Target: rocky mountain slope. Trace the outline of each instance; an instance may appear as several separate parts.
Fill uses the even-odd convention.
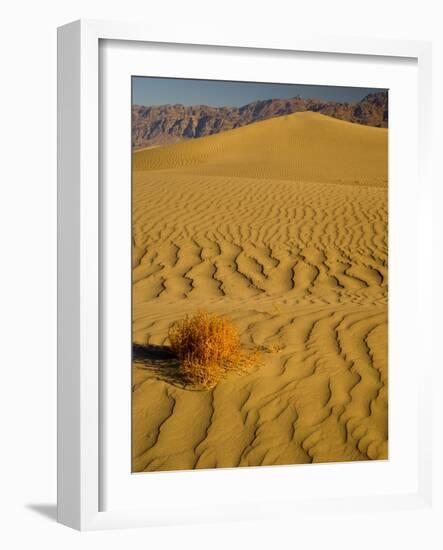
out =
[[[388,127],[388,95],[387,90],[375,93],[369,94],[360,101],[355,103],[343,103],[303,98],[299,96],[289,99],[273,99],[256,101],[240,107],[213,107],[204,105],[186,106],[180,104],[153,106],[133,105],[132,112],[132,145],[136,148],[167,144],[189,139],[201,137],[243,126],[262,120],[303,111],[312,111],[343,120],[375,127]]]

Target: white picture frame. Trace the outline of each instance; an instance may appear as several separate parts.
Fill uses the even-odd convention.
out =
[[[417,376],[416,395],[418,403],[415,421],[418,430],[417,441],[416,476],[407,489],[377,494],[340,495],[332,489],[327,498],[313,491],[313,496],[278,506],[278,491],[267,506],[265,496],[260,500],[252,496],[247,509],[237,506],[226,497],[214,506],[186,507],[183,502],[167,513],[166,507],[130,507],[124,502],[104,510],[101,485],[106,478],[103,457],[105,451],[103,421],[107,408],[103,406],[102,369],[99,344],[102,330],[101,305],[107,294],[100,284],[103,266],[101,239],[106,226],[100,224],[100,212],[103,207],[100,186],[101,109],[99,89],[101,64],[100,45],[104,41],[117,41],[128,46],[144,43],[173,45],[177,48],[190,46],[186,32],[175,31],[167,36],[143,25],[95,21],[78,21],[59,28],[58,36],[58,232],[58,494],[58,519],[60,523],[83,530],[268,517],[288,513],[295,507],[308,513],[319,511],[334,504],[335,510],[367,510],[432,507],[431,383],[432,356],[430,351],[424,355],[426,360]],[[211,58],[215,48],[222,48],[232,56],[250,51],[275,52],[284,56],[289,52],[303,52],[311,54],[390,59],[393,64],[404,59],[412,59],[417,68],[418,94],[418,143],[416,163],[418,168],[420,211],[420,242],[427,242],[431,238],[430,213],[430,194],[432,186],[429,157],[431,133],[431,46],[428,42],[385,40],[305,35],[250,39],[239,37],[205,36],[203,29],[200,37],[193,37],[192,44]],[[182,473],[163,474],[145,480],[157,487],[187,487]],[[205,470],[192,478],[193,487],[217,482],[213,472]],[[429,294],[429,289],[420,288],[419,315],[428,315],[423,297]],[[238,483],[249,474],[243,469],[236,472],[230,482]],[[323,470],[315,470],[318,484],[329,474],[326,465]],[[425,247],[418,252],[422,256],[433,252]],[[284,483],[285,471],[280,469],[279,477]],[[418,273],[417,285],[424,285]],[[276,480],[267,473],[270,484]],[[426,344],[424,333],[420,344]],[[344,464],[342,470],[353,466]]]

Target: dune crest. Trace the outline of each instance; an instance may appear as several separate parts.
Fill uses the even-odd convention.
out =
[[[328,101],[304,98],[298,95],[291,98],[258,100],[239,107],[217,107],[205,105],[186,106],[181,104],[167,104],[152,106],[132,105],[132,142],[134,147],[139,148],[151,145],[163,145],[186,139],[193,139],[240,127],[266,119],[287,115],[297,112],[310,111],[317,112],[343,120],[376,127],[388,127],[388,90],[380,90],[369,94],[356,103]]]
[[[287,179],[293,181],[367,185],[379,187],[387,187],[387,129],[358,125],[311,112],[303,112],[267,120],[207,137],[134,153],[134,170],[179,170],[181,174],[236,177]]]
[[[207,137],[133,153],[133,340],[137,346],[133,366],[133,471],[145,471],[378,459],[387,458],[387,294],[388,272],[387,225],[387,130],[343,122],[316,113],[296,113]],[[230,317],[239,329],[244,345],[276,346],[277,352],[267,355],[263,365],[245,376],[231,376],[209,391],[191,391],[177,376],[176,360],[168,351],[167,331],[171,322],[202,309]]]

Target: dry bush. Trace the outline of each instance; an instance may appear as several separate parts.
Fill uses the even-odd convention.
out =
[[[176,353],[180,361],[180,369],[186,380],[194,385],[209,388],[213,386],[230,372],[243,372],[256,363],[258,359],[257,351],[243,350],[240,343],[239,333],[230,320],[222,317],[204,312],[198,312],[197,314],[172,324],[169,329],[169,338],[172,350]]]

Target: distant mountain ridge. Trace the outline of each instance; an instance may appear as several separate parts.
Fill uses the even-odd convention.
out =
[[[201,137],[244,126],[258,121],[303,111],[311,111],[355,123],[377,127],[388,127],[388,95],[387,90],[366,95],[361,101],[353,103],[344,103],[303,98],[299,96],[289,99],[272,99],[255,101],[240,107],[213,107],[205,105],[186,106],[179,104],[154,106],[132,105],[132,146],[136,148],[160,145]]]

